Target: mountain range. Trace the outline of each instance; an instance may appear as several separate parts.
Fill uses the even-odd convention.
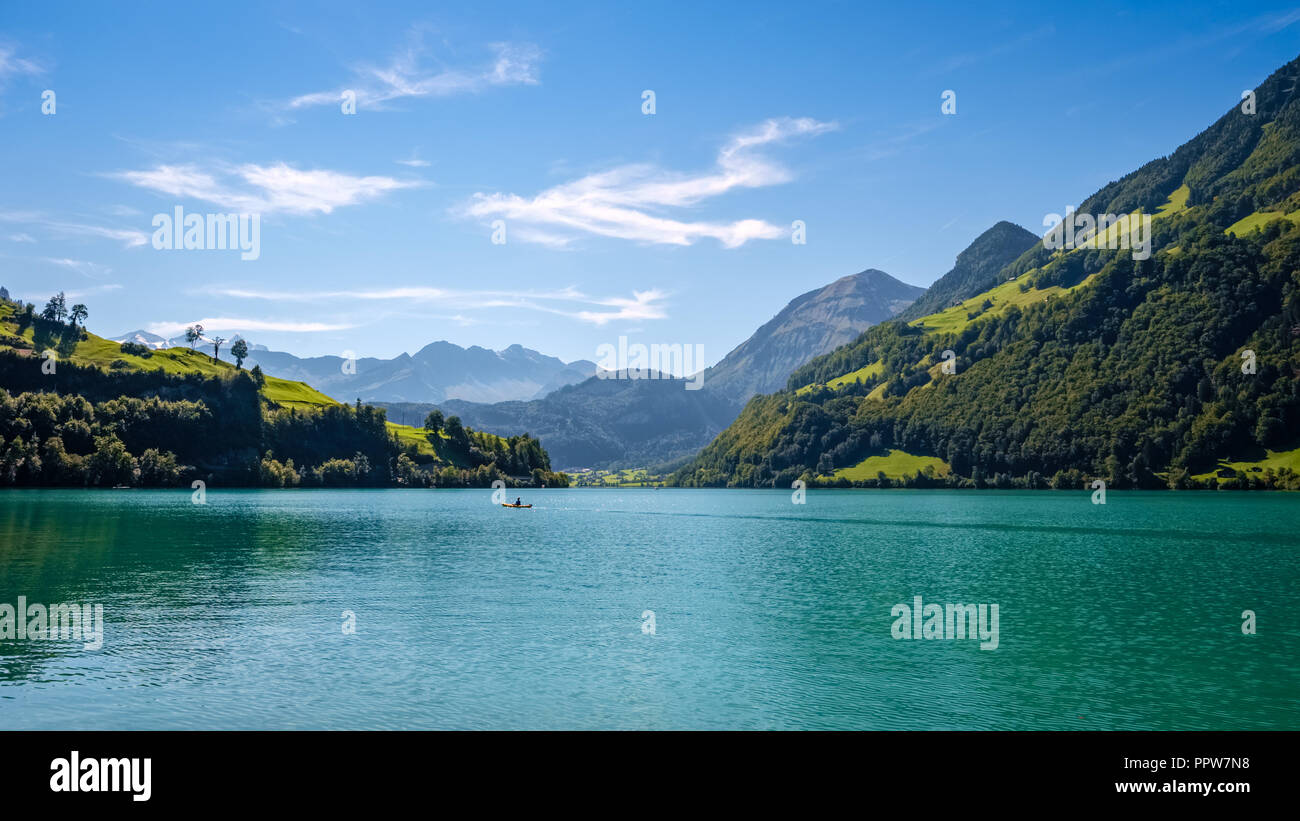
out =
[[[783,385],[790,372],[802,363],[851,340],[876,323],[894,316],[925,289],[905,284],[882,271],[869,269],[800,295],[703,375],[701,390],[687,390],[685,380],[659,378],[632,380],[594,377],[533,401],[490,404],[456,401],[437,403],[444,413],[458,416],[469,426],[506,436],[527,432],[544,442],[554,464],[560,468],[664,465],[694,454],[730,423],[753,394]],[[433,405],[382,403],[404,419],[417,419],[432,409]]]
[[[259,366],[267,375],[309,383],[329,397],[346,403],[352,400],[432,403],[455,399],[479,402],[493,402],[536,398],[594,375],[596,364],[586,360],[567,362],[515,344],[499,352],[476,346],[464,348],[443,340],[424,346],[413,355],[405,353],[392,359],[364,358],[349,360],[339,356],[301,357],[251,344],[245,367]],[[112,338],[118,342],[134,342],[155,349],[190,346],[183,338],[168,339],[140,330]],[[211,346],[211,340],[205,338],[199,346]],[[237,336],[225,342],[226,351]]]

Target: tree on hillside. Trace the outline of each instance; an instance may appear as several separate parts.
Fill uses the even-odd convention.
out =
[[[247,344],[245,340],[241,338],[234,341],[230,348],[230,353],[236,360],[236,365],[237,369],[242,369],[242,363],[247,357],[249,352]]]
[[[88,309],[84,304],[78,303],[73,306],[70,312],[70,320],[75,327],[80,320],[84,326],[84,321],[88,316]]]
[[[435,434],[441,430],[444,424],[444,414],[439,410],[434,408],[426,417],[423,425],[424,429],[430,433]]]
[[[471,444],[469,434],[467,430],[458,416],[451,416],[446,419],[445,430],[452,444],[459,449],[463,451],[468,450]]]
[[[451,416],[446,421],[446,432],[453,438],[459,438],[464,435],[464,429],[461,419],[457,416]]]
[[[32,303],[19,304],[20,309],[15,315],[18,331],[21,334],[32,325],[35,317],[34,313],[35,307]]]
[[[214,360],[219,361],[219,350],[222,344],[226,341],[224,337],[217,336],[212,339],[212,341],[214,352]]]
[[[59,292],[56,296],[51,297],[42,311],[42,318],[50,321],[63,322],[67,315],[66,300],[63,292]]]
[[[184,337],[190,345],[192,351],[195,346],[203,337],[204,329],[201,324],[196,324],[187,328]]]

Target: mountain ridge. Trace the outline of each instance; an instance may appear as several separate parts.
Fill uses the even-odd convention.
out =
[[[850,341],[870,326],[894,317],[910,303],[924,293],[926,289],[906,284],[879,269],[869,268],[861,272],[843,276],[822,287],[808,291],[796,297],[715,365],[705,370],[704,383],[707,389],[721,394],[742,406],[751,396],[780,388],[794,369],[810,359]]]
[[[997,280],[998,273],[1041,240],[1038,236],[1011,222],[1002,220],[981,234],[957,256],[954,266],[931,285],[925,292],[899,314],[899,319],[910,320],[933,313],[989,289]]]
[[[453,400],[436,404],[444,413],[458,415],[470,426],[504,435],[509,431],[527,432],[541,440],[557,466],[576,468],[663,464],[690,456],[732,422],[758,387],[775,382],[783,384],[791,370],[808,359],[858,337],[864,329],[893,316],[924,289],[902,283],[883,271],[868,268],[797,296],[716,365],[704,371],[702,390],[685,390],[687,380],[655,378],[635,380],[592,377],[534,400],[486,404]],[[433,406],[379,403],[411,417],[430,411]]]

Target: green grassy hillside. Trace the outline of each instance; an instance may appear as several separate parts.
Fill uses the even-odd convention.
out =
[[[68,355],[60,355],[60,361],[110,368],[120,361],[122,367],[143,371],[157,371],[169,374],[199,374],[209,376],[230,376],[235,370],[234,362],[215,359],[210,352],[179,347],[153,351],[146,357],[125,353],[119,343],[98,336],[83,329],[82,337]],[[266,376],[262,394],[268,402],[285,407],[320,407],[339,403],[303,383]],[[38,352],[35,338],[38,330],[33,326],[19,331],[15,322],[16,305],[0,300],[0,330],[8,339],[8,344],[0,343],[0,347]],[[23,340],[27,345],[18,344],[17,339]]]
[[[946,476],[951,472],[950,467],[940,459],[934,457],[918,456],[895,449],[890,449],[886,454],[870,456],[853,466],[836,469],[832,478],[852,481],[864,481],[877,478],[882,474],[892,480],[901,480],[912,476],[929,474],[938,477]]]

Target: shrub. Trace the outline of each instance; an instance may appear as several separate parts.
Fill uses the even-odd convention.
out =
[[[121,343],[120,348],[123,353],[136,356],[143,358],[150,358],[153,354],[152,350],[143,344],[129,341]]]

